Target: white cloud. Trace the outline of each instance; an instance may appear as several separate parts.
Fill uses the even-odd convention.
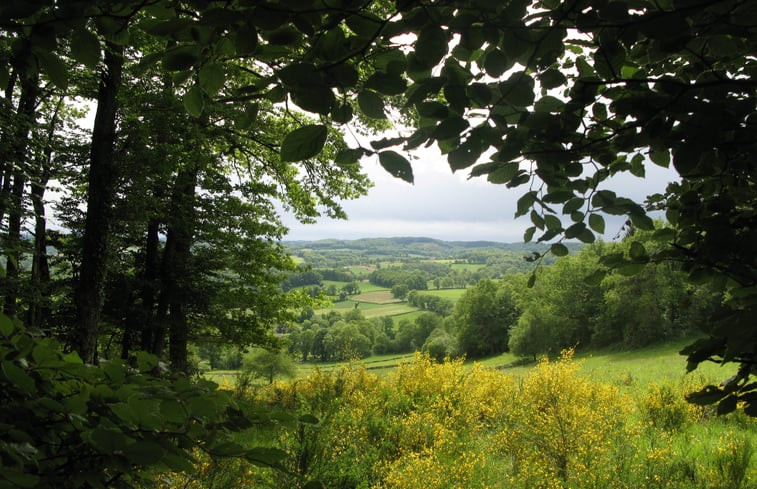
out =
[[[488,183],[485,179],[466,179],[467,172],[452,173],[444,157],[429,149],[418,154],[419,158],[412,162],[415,176],[415,184],[411,185],[387,174],[374,159],[364,161],[364,168],[375,184],[366,197],[342,203],[349,217],[348,222],[322,218],[316,224],[304,225],[287,215],[283,221],[290,230],[285,240],[354,239],[365,237],[421,236],[447,240],[517,242],[522,241],[523,233],[530,224],[528,217],[513,218],[518,198],[526,191],[525,187],[513,189]],[[614,177],[607,187],[621,195],[642,203],[646,195],[663,191],[668,182],[677,176],[672,170],[660,168],[650,164],[647,169],[647,177],[643,180],[628,174]],[[608,239],[616,235],[624,222],[622,217],[606,216]]]

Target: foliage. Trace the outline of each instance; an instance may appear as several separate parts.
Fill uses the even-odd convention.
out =
[[[300,477],[320,480],[326,487],[403,488],[493,487],[534,488],[569,487],[579,489],[603,487],[668,488],[693,489],[703,487],[749,488],[756,476],[751,444],[757,430],[752,420],[703,417],[681,402],[681,387],[671,387],[685,418],[681,425],[664,427],[650,423],[643,399],[658,399],[659,391],[653,386],[624,393],[617,386],[593,381],[577,373],[581,365],[566,354],[556,361],[543,360],[521,379],[477,364],[467,368],[460,360],[437,363],[420,354],[388,375],[377,376],[352,365],[327,373],[317,370],[310,376],[291,383],[275,382],[255,394],[274,408],[313,414],[321,420],[318,426],[303,425],[299,430],[279,429],[271,436],[290,454],[286,466]],[[266,471],[247,478],[247,487],[281,487],[291,481],[286,474]]]
[[[396,284],[392,286],[391,291],[392,296],[400,300],[404,300],[406,298],[409,291],[407,284],[403,283],[399,283],[401,284]]]
[[[251,375],[256,378],[262,378],[269,383],[273,382],[276,377],[292,377],[296,371],[296,367],[293,360],[286,351],[272,351],[262,348],[255,348],[244,355],[242,365],[242,374]]]
[[[54,340],[35,334],[3,315],[0,319],[0,354],[3,359],[0,374],[0,424],[4,433],[0,446],[3,469],[0,475],[0,487],[58,488],[63,487],[135,487],[169,471],[193,471],[195,449],[220,457],[240,457],[269,466],[274,466],[284,453],[235,441],[234,434],[258,422],[258,418],[243,415],[230,393],[218,390],[216,384],[206,381],[193,382],[182,376],[155,375],[163,366],[156,357],[143,353],[135,355],[132,364],[119,360],[111,360],[99,366],[85,366],[76,353],[65,354]]]
[[[650,238],[652,233],[636,232],[617,243],[594,243],[575,255],[560,258],[555,265],[541,268],[538,272],[538,279],[532,288],[522,288],[517,292],[516,304],[522,312],[510,333],[510,349],[516,354],[535,357],[540,353],[556,354],[566,348],[599,348],[611,345],[627,348],[636,348],[680,337],[709,332],[705,317],[719,309],[722,296],[706,284],[699,285],[687,283],[686,275],[676,263],[653,263],[630,275],[615,274],[607,276],[602,274],[590,284],[584,278],[593,275],[606,257],[631,256],[631,250],[643,246],[653,249],[654,243]]]
[[[455,309],[454,318],[458,329],[457,333],[460,351],[471,357],[478,357],[507,351],[508,347],[509,330],[517,319],[518,311],[514,302],[510,286],[506,283],[500,288],[495,282],[488,280],[483,280],[474,287],[466,291],[457,303]]]

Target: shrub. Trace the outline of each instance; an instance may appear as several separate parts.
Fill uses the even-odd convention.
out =
[[[120,360],[110,360],[98,366],[84,365],[76,353],[64,354],[59,344],[51,339],[31,335],[24,326],[0,314],[0,431],[4,432],[0,444],[0,488],[80,488],[131,487],[154,480],[158,474],[174,471],[193,472],[194,450],[200,450],[218,457],[242,457],[271,466],[283,458],[283,452],[255,447],[250,442],[240,443],[233,438],[236,433],[252,425],[252,420],[242,414],[229,392],[219,391],[215,383],[204,381],[192,382],[184,376],[156,376],[152,374],[159,367],[157,357],[143,353],[136,354],[131,364]]]

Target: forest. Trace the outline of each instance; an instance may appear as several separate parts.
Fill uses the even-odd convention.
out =
[[[482,487],[599,487],[612,479],[617,487],[662,487],[665,479],[682,487],[735,487],[748,483],[749,439],[711,439],[707,466],[691,466],[683,454],[678,466],[651,463],[666,456],[649,443],[661,434],[637,431],[642,460],[622,456],[623,430],[644,419],[644,409],[613,426],[609,414],[626,404],[620,394],[572,376],[571,351],[602,345],[634,346],[688,335],[685,372],[721,364],[720,374],[686,391],[659,389],[644,406],[680,415],[674,426],[710,430],[710,414],[728,415],[748,433],[757,408],[755,309],[757,305],[755,119],[757,5],[743,0],[576,1],[409,0],[5,0],[0,7],[0,301],[0,487],[136,487],[202,484],[201,472],[217,463],[241,464],[251,486],[430,487],[432,474],[497,465],[498,481],[440,476],[437,485],[463,480]],[[371,184],[361,165],[373,159],[392,176],[412,184],[414,151],[426,145],[438,148],[450,170],[486,180],[520,196],[512,213],[530,224],[522,239],[530,245],[525,268],[488,251],[484,242],[457,263],[420,264],[418,247],[408,247],[396,266],[385,263],[380,252],[366,263],[365,248],[349,249],[337,240],[296,251],[276,210],[283,207],[307,224],[319,216],[346,218],[342,202],[366,196]],[[505,380],[487,371],[488,384],[469,383],[478,407],[443,403],[453,387],[421,380],[429,375],[447,375],[461,385],[473,380],[458,360],[437,364],[421,356],[388,380],[349,370],[332,378],[311,377],[310,391],[298,392],[298,384],[225,388],[193,371],[202,347],[288,349],[324,360],[347,355],[292,346],[285,336],[309,331],[341,330],[372,354],[383,328],[385,351],[434,348],[434,357],[483,356],[510,349],[526,359],[553,354],[522,380]],[[314,452],[330,445],[313,433],[332,429],[335,440],[369,441],[377,450],[366,466],[338,464],[313,471]],[[629,174],[643,179],[651,164],[672,169],[677,175],[664,192],[633,200],[611,185],[615,175]],[[359,299],[363,282],[385,289],[392,307],[422,311],[404,324],[363,324],[371,308]],[[595,401],[600,433],[576,428],[574,439],[524,421],[566,408],[556,426],[587,427],[594,421],[579,409]],[[326,275],[351,261],[375,269],[329,294]],[[327,326],[319,322],[329,297],[363,305]],[[607,215],[625,218],[625,241],[602,244]],[[542,379],[565,374],[565,390],[552,392]],[[438,300],[449,281],[466,292]],[[522,412],[502,404],[506,392],[521,400]],[[454,463],[455,447],[467,447],[468,462]],[[341,250],[340,262],[323,258],[328,247]],[[302,278],[301,259],[312,265],[311,278]],[[475,420],[460,418],[458,409],[477,414]],[[584,453],[595,442],[609,450]],[[383,405],[364,404],[370,392]],[[253,466],[267,470],[258,481]]]

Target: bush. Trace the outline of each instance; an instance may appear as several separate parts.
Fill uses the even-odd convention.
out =
[[[55,340],[33,335],[21,324],[0,315],[0,429],[4,435],[0,442],[0,488],[79,488],[132,487],[155,479],[157,474],[173,471],[193,472],[194,450],[201,450],[217,457],[245,457],[263,464],[274,464],[284,456],[283,452],[255,448],[249,440],[241,444],[233,438],[237,432],[252,425],[252,420],[242,415],[229,393],[218,390],[216,384],[206,381],[193,382],[182,376],[156,376],[152,374],[159,368],[157,357],[138,352],[131,363],[113,359],[98,366],[84,365],[76,353],[65,354]]]

